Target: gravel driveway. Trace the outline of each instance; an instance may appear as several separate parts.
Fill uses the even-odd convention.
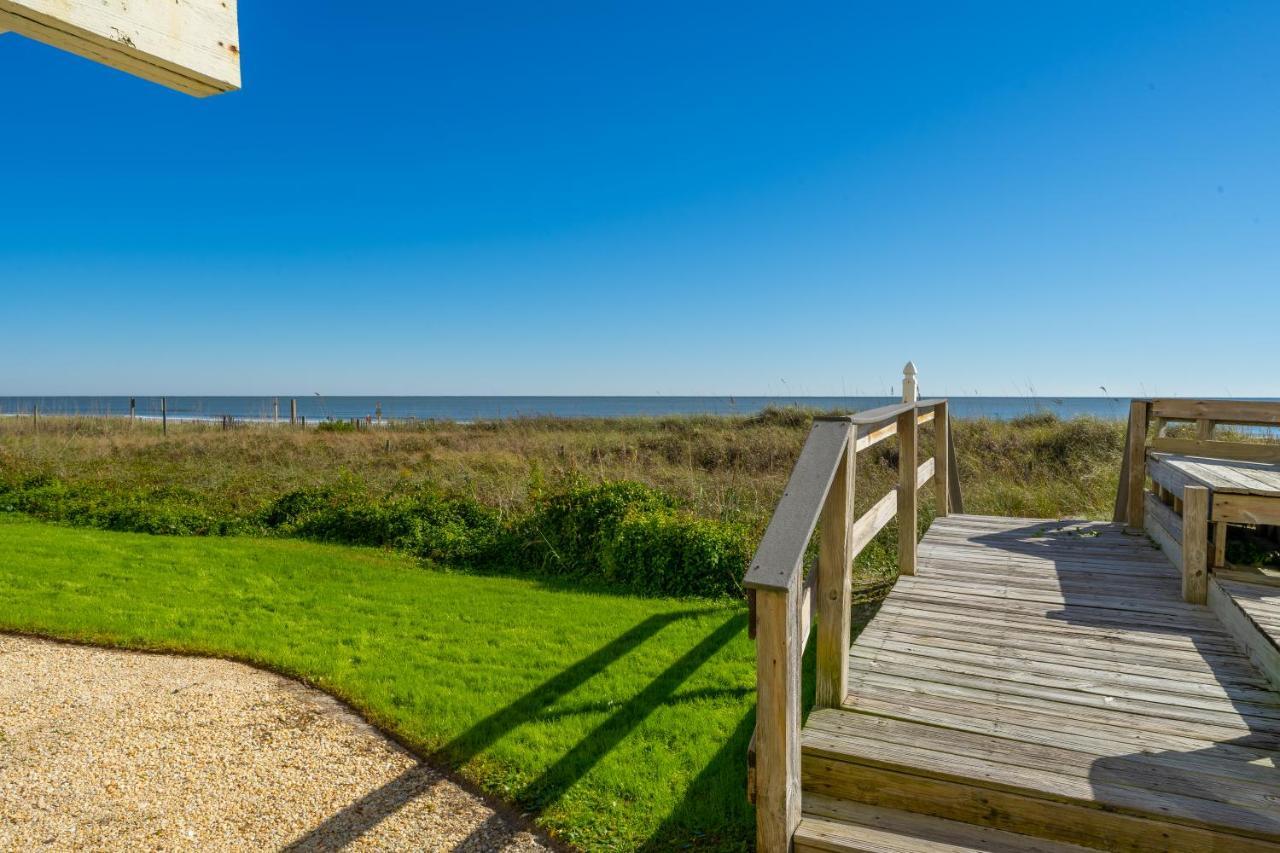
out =
[[[225,661],[96,649],[0,635],[0,849],[223,850],[318,850],[351,849],[529,851],[548,849],[534,835],[396,746],[329,696],[273,674]]]

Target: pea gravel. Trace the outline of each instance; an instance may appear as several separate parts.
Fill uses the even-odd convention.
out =
[[[0,636],[0,850],[355,850],[532,851],[552,849],[515,818],[502,814],[387,739],[331,697],[279,676],[226,661],[89,648],[20,637]]]

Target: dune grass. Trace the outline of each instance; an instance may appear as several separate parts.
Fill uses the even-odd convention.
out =
[[[746,608],[739,602],[641,598],[553,586],[541,581],[426,570],[406,557],[366,549],[246,537],[162,537],[56,526],[0,513],[0,628],[103,644],[214,655],[255,663],[305,680],[345,700],[421,754],[433,756],[482,788],[531,813],[553,835],[585,850],[745,849],[752,832],[752,814],[744,797],[745,753],[754,717],[754,650],[746,635]]]

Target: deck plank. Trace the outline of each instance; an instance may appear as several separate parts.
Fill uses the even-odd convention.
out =
[[[1086,808],[1081,814],[1122,814],[1260,843],[1280,841],[1280,696],[1208,608],[1182,602],[1179,574],[1145,538],[1127,535],[1115,524],[956,515],[936,520],[920,544],[918,575],[900,580],[850,651],[850,691],[844,707],[811,714],[802,736],[806,755],[823,763],[828,795],[833,773],[851,780],[876,772],[934,780],[940,785],[969,785],[1023,802],[1028,798]],[[1280,590],[1258,586],[1247,595],[1257,624],[1280,627]]]

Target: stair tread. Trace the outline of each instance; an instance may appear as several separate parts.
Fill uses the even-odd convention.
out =
[[[909,812],[870,806],[807,793],[804,798],[804,814],[795,837],[796,848],[845,853],[852,851],[875,851],[879,853],[970,853],[977,850],[986,853],[1084,853],[1087,848]]]

